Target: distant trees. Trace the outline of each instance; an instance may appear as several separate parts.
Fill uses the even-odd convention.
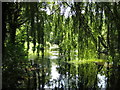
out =
[[[103,53],[104,54],[108,56],[107,57],[108,61],[112,60],[113,63],[116,67],[120,61],[119,62],[120,54],[120,3],[104,3],[98,2],[92,3],[94,2],[85,2],[87,3],[79,2],[57,2],[44,2],[36,3],[38,2],[30,3],[20,3],[14,2],[16,3],[3,3],[3,18],[2,22],[3,26],[3,64],[4,68],[8,67],[13,63],[14,63],[12,69],[16,63],[25,62],[26,62],[28,53],[30,48],[30,43],[34,44],[33,45],[32,49],[34,53],[37,51],[38,55],[44,57],[44,51],[48,41],[52,44],[58,44],[60,48],[60,53],[63,54],[67,55],[69,59],[67,60],[71,60],[70,56],[74,54],[77,49],[78,58],[81,59],[86,58],[84,59],[93,58],[102,58]],[[69,6],[70,10],[68,12],[67,10]],[[6,68],[5,71],[3,69],[3,73],[4,72],[8,70]],[[25,41],[27,44],[26,48],[25,46]],[[16,50],[20,50],[20,52],[18,51]],[[68,14],[68,16],[65,15]],[[49,14],[47,13],[50,12]],[[16,58],[11,58],[14,57]],[[6,73],[7,76],[7,71]]]

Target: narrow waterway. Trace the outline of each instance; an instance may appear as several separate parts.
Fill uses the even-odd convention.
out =
[[[76,87],[76,88],[80,87],[78,86],[79,80],[77,72],[73,77],[71,73],[71,75],[67,73],[70,73],[68,72],[64,72],[66,73],[62,74],[59,72],[64,70],[62,70],[63,68],[60,69],[59,69],[63,63],[59,63],[59,66],[58,64],[60,57],[59,56],[59,52],[57,51],[51,51],[51,56],[49,58],[51,62],[51,66],[52,64],[51,69],[51,78],[49,82],[49,85],[45,85],[44,89],[45,88],[50,88],[48,89],[53,88],[62,88],[62,86],[65,90],[65,88],[69,88],[69,85],[71,89],[72,87],[73,89],[72,84],[73,86],[72,82],[73,83],[75,84],[73,85],[77,85],[73,87],[75,88]],[[103,88],[106,89],[106,86],[107,82],[106,84],[107,78],[106,76],[99,73],[97,75],[97,81],[98,79],[97,84],[98,88],[102,88],[100,89],[102,90]],[[92,72],[88,74],[94,74]],[[96,77],[92,77],[90,78],[94,78]],[[68,69],[66,68],[64,68],[64,69]],[[60,58],[63,59],[65,58]]]
[[[107,88],[112,88],[117,87],[116,85],[120,86],[119,85],[120,75],[120,71],[119,69],[115,69],[101,65],[97,65],[95,62],[85,61],[86,62],[80,61],[80,64],[72,63],[67,62],[70,61],[70,58],[75,58],[78,56],[75,54],[74,53],[73,57],[68,55],[69,56],[61,55],[59,52],[58,46],[54,46],[50,48],[49,55],[46,57],[39,57],[34,59],[32,58],[27,66],[28,66],[24,76],[21,76],[25,78],[24,80],[19,80],[19,85],[20,89],[22,87],[27,88],[27,90],[33,89],[36,90],[42,90],[46,89],[60,90],[58,89],[67,90],[79,90],[77,89],[84,90],[90,90],[94,89],[99,90],[110,90]]]

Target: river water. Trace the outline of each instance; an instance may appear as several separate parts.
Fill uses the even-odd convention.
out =
[[[29,76],[29,77],[26,81],[26,87],[25,85],[23,86],[28,88],[28,90],[31,88],[35,90],[42,90],[46,89],[46,90],[50,89],[57,90],[61,89],[64,90],[101,90],[119,90],[117,89],[120,84],[120,70],[118,69],[109,68],[104,66],[96,65],[96,64],[92,62],[92,63],[75,64],[71,64],[66,62],[69,58],[64,56],[65,55],[60,55],[57,49],[51,48],[50,54],[48,57],[35,59],[34,61],[34,65],[36,69],[31,71],[27,76]]]
[[[63,79],[62,83],[64,84],[65,87],[65,84],[69,83],[67,81],[67,77],[65,81],[60,74],[57,69],[58,65],[56,63],[52,62],[51,72],[51,76],[52,76],[50,80],[51,82],[56,80],[57,81],[61,78]],[[105,90],[106,86],[106,81],[107,79],[105,75],[97,74],[97,77],[99,80],[98,84],[97,82],[98,88],[102,88],[103,89],[104,88]],[[48,58],[52,61],[53,60],[56,60],[56,62],[59,58],[59,53],[57,51],[52,51],[51,53],[53,54]],[[58,82],[54,84],[52,85],[54,86],[49,86],[45,85],[45,88],[55,88],[55,86],[57,86],[61,88],[61,86],[58,86]],[[65,88],[64,87],[64,89],[65,89]]]

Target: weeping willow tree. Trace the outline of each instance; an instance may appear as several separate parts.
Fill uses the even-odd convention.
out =
[[[43,57],[45,56],[45,50],[48,45],[49,42],[52,46],[52,44],[56,44],[60,47],[59,48],[60,55],[65,56],[67,61],[73,60],[77,58],[77,60],[89,59],[94,58],[103,59],[107,59],[108,62],[113,62],[114,67],[115,66],[119,65],[120,61],[119,59],[120,57],[120,41],[119,43],[120,37],[120,3],[112,3],[90,2],[85,2],[87,3],[79,2],[44,2],[36,3],[38,2],[30,3],[18,3],[14,2],[16,3],[3,3],[3,22],[2,20],[3,26],[3,73],[5,73],[5,76],[5,81],[11,82],[10,80],[6,79],[7,76],[12,76],[13,74],[12,72],[8,74],[6,73],[11,70],[13,70],[14,72],[15,67],[25,67],[22,63],[27,63],[29,58],[28,58],[31,47],[33,52],[33,53],[37,53],[38,56]],[[16,86],[12,86],[13,84],[12,83],[7,86],[17,87],[17,83]],[[20,71],[21,72],[20,70],[16,70],[16,72]],[[17,82],[17,79],[15,79],[15,82]],[[14,57],[12,56],[15,55]]]
[[[114,18],[117,17],[115,13],[120,14],[118,13],[119,9],[119,2],[117,6],[117,3],[85,3],[79,2],[81,3],[70,3],[70,6],[68,3],[64,3],[63,6],[67,5],[67,6],[71,7],[71,16],[70,16],[67,18],[64,17],[66,21],[64,26],[62,27],[66,26],[65,28],[66,30],[62,32],[61,27],[60,30],[61,30],[60,33],[65,33],[64,38],[62,41],[63,46],[66,46],[65,50],[68,50],[69,53],[69,47],[71,51],[72,50],[71,48],[75,46],[71,44],[73,43],[76,44],[72,41],[76,41],[77,47],[74,48],[78,50],[78,58],[89,58],[93,57],[96,58],[100,58],[100,56],[104,54],[111,57],[113,61],[114,59],[114,55],[118,57],[119,57],[119,41],[118,42],[119,36],[119,30],[116,25],[118,25],[119,24],[114,22],[120,22],[115,19],[113,19],[111,20],[112,15]],[[58,19],[60,18],[58,14]],[[57,30],[58,32],[60,31],[58,30]],[[63,23],[64,25],[64,20]],[[116,59],[115,61],[117,62]],[[116,35],[115,33],[116,31]],[[118,43],[116,43],[117,41]],[[109,14],[110,13],[112,14]]]

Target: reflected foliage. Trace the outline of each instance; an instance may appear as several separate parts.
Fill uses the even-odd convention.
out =
[[[38,90],[46,88],[64,89],[66,88],[71,89],[75,89],[88,90],[104,88],[110,90],[117,89],[120,83],[119,81],[120,77],[120,44],[119,39],[120,41],[120,2],[103,2],[105,3],[99,2],[38,2],[13,2],[9,3],[5,1],[2,5],[3,12],[2,13],[3,18],[2,23],[2,30],[3,28],[2,37],[2,43],[3,61],[2,65],[3,81],[3,89],[7,89],[26,88],[29,90],[33,89]],[[53,77],[53,73],[58,73],[57,78]],[[103,85],[100,77],[105,78]]]

